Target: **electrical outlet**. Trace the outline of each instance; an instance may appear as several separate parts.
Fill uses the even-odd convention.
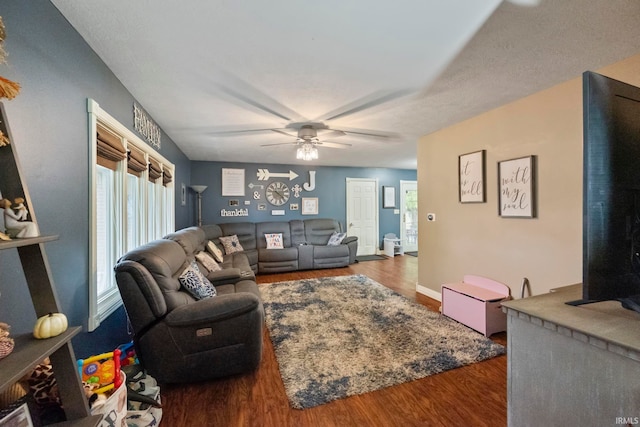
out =
[[[427,216],[427,221],[433,222],[436,221],[436,214],[434,213],[428,213]]]

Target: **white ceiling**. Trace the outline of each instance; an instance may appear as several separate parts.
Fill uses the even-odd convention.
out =
[[[393,138],[361,137],[348,134],[330,141],[352,144],[348,149],[321,147],[317,165],[416,168],[417,138],[509,102],[625,58],[640,53],[640,1],[625,0],[522,0],[502,3],[498,0],[400,0],[395,2],[376,0],[280,0],[264,1],[180,0],[101,0],[83,1],[51,0],[138,101],[191,160],[296,164],[294,144],[262,147],[266,144],[294,142],[295,138],[271,131],[246,132],[255,129],[296,128],[306,122],[320,122],[332,129],[377,131]]]

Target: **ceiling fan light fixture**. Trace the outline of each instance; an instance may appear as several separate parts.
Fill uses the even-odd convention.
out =
[[[307,161],[318,159],[318,149],[311,143],[305,143],[300,145],[297,149],[297,159]]]

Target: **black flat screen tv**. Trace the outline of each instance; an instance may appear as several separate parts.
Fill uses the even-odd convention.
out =
[[[591,72],[584,72],[583,77],[583,233],[583,300],[568,302],[573,305],[606,300],[620,300],[625,308],[640,310],[640,88]]]

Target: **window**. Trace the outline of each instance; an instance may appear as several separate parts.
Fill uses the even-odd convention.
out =
[[[91,223],[90,246],[90,291],[88,329],[92,332],[105,319],[122,304],[112,267],[124,253],[148,241],[160,238],[174,230],[174,194],[172,178],[175,167],[143,141],[101,109],[95,101],[88,100],[90,131],[90,173],[91,181],[90,215]]]

